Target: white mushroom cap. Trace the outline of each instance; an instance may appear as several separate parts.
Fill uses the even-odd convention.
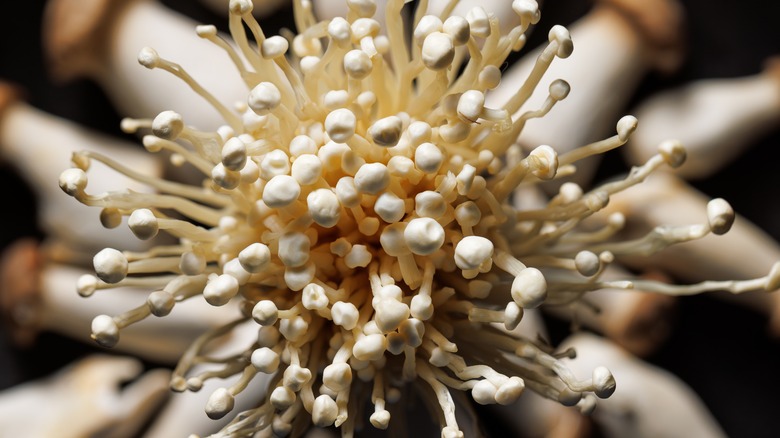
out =
[[[142,240],[148,240],[156,236],[159,230],[159,225],[157,219],[151,210],[147,209],[135,209],[128,219],[128,225],[135,236]]]
[[[69,168],[61,173],[59,179],[59,186],[64,192],[71,196],[75,196],[83,192],[87,185],[87,177],[85,171],[79,168]]]
[[[386,166],[381,163],[367,163],[360,167],[354,177],[354,183],[357,189],[361,192],[369,194],[377,194],[387,188],[390,182],[390,175]]]
[[[260,48],[261,55],[266,59],[274,59],[284,55],[289,50],[289,42],[283,36],[275,35],[264,39]]]
[[[499,387],[495,395],[495,399],[498,404],[505,405],[511,405],[517,400],[522,393],[525,387],[524,381],[519,377],[515,376],[511,376],[508,380]]]
[[[246,146],[240,138],[236,137],[232,137],[222,146],[222,164],[228,169],[234,171],[240,171],[245,165],[247,161],[247,151]]]
[[[344,56],[343,61],[344,69],[348,76],[354,79],[358,79],[358,80],[366,78],[372,72],[373,65],[368,54],[363,51],[358,49],[348,51]]]
[[[181,256],[179,266],[183,274],[188,275],[197,275],[201,273],[205,270],[207,263],[204,256],[201,254],[190,251],[186,251]]]
[[[128,261],[122,252],[111,248],[105,248],[96,254],[93,258],[93,265],[98,278],[107,283],[113,284],[121,281],[127,276],[128,268]]]
[[[592,375],[592,383],[594,387],[594,393],[600,398],[608,398],[613,394],[616,388],[616,382],[611,372],[606,367],[601,366],[594,368]]]
[[[385,147],[397,146],[401,136],[403,128],[403,121],[397,116],[388,116],[374,122],[368,130],[369,135],[375,144]]]
[[[441,166],[444,160],[444,156],[441,150],[435,145],[429,142],[426,142],[421,144],[415,149],[414,160],[416,167],[421,171],[425,173],[432,174],[437,172]]]
[[[478,404],[485,405],[496,404],[495,396],[498,389],[490,381],[486,379],[482,379],[477,382],[472,389],[472,397]]]
[[[119,337],[119,328],[113,317],[106,315],[99,315],[93,319],[91,326],[92,338],[100,345],[106,347],[113,347],[118,343]]]
[[[710,228],[714,234],[719,235],[724,234],[730,230],[734,222],[736,215],[730,204],[722,198],[717,198],[709,201],[707,205],[707,211],[708,223]]]
[[[287,206],[297,199],[301,192],[301,188],[299,184],[292,176],[286,175],[277,175],[272,178],[265,186],[263,190],[262,197],[263,202],[270,207],[277,208]]]
[[[331,311],[332,319],[335,324],[342,327],[347,330],[351,330],[356,327],[359,315],[357,307],[350,302],[338,301],[332,305]]]
[[[251,355],[251,363],[257,370],[257,371],[269,374],[273,373],[277,371],[280,363],[280,358],[278,354],[268,347],[261,347],[253,351]]]
[[[408,247],[414,254],[423,255],[429,255],[440,249],[444,242],[445,236],[443,227],[436,221],[430,218],[416,218],[409,221],[404,231],[404,238]]]
[[[353,347],[353,354],[356,359],[364,361],[372,361],[380,359],[383,356],[387,346],[387,340],[383,334],[369,334],[358,339]]]
[[[391,192],[384,192],[376,199],[374,206],[374,210],[382,220],[388,223],[392,223],[397,222],[402,219],[405,213],[405,201]]]
[[[278,309],[275,303],[269,300],[261,300],[254,305],[252,312],[252,318],[259,324],[265,326],[273,325],[278,320]]]
[[[222,274],[208,281],[203,291],[203,295],[207,302],[214,306],[220,306],[224,305],[237,295],[239,290],[239,283],[237,279],[230,275]]]
[[[337,196],[331,189],[318,189],[311,192],[307,197],[307,206],[310,214],[315,223],[326,228],[334,227],[338,222],[340,217],[341,207]]]
[[[547,286],[545,277],[538,269],[529,267],[521,271],[515,278],[511,287],[511,294],[515,302],[522,308],[533,308],[537,307],[543,303],[547,296]]]
[[[295,268],[303,266],[309,260],[310,254],[311,241],[306,234],[298,232],[289,232],[282,235],[279,240],[278,256],[284,265],[288,267]]]
[[[333,425],[338,415],[339,411],[338,405],[337,405],[335,400],[326,394],[320,394],[314,401],[312,409],[312,422],[319,427],[327,427]]]
[[[153,134],[161,138],[169,140],[176,140],[184,129],[184,123],[181,115],[173,111],[161,111],[154,119],[152,123],[152,130]]]
[[[425,37],[422,47],[422,60],[424,65],[431,70],[441,70],[450,66],[454,58],[455,52],[454,44],[451,36],[441,32],[433,32]]]
[[[576,254],[574,261],[575,261],[575,266],[579,273],[588,277],[595,275],[599,270],[601,266],[601,261],[597,255],[590,251],[581,251]]]
[[[339,108],[329,113],[326,117],[324,126],[327,133],[331,140],[338,143],[345,143],[354,136],[357,124],[357,120],[355,114],[347,108]]]
[[[206,405],[205,410],[208,417],[214,420],[222,418],[233,409],[235,402],[233,395],[225,388],[218,388],[210,396]]]
[[[473,270],[478,269],[491,259],[494,249],[493,243],[489,240],[480,236],[466,236],[457,243],[455,250],[455,262],[458,267],[463,270]]]
[[[285,386],[279,386],[273,390],[269,399],[273,407],[278,410],[282,410],[286,409],[293,404],[296,400],[296,396],[294,392],[289,388]]]
[[[415,197],[415,213],[419,216],[437,219],[444,215],[447,209],[447,204],[442,195],[438,192],[429,190],[418,193]]]
[[[270,249],[263,243],[256,242],[248,246],[240,252],[238,258],[241,265],[248,273],[258,273],[267,267],[270,262],[271,256]]]
[[[265,154],[259,164],[261,174],[262,178],[269,180],[275,176],[282,175],[288,175],[291,169],[290,160],[287,154],[283,151],[279,149],[276,149]]]
[[[380,298],[374,307],[375,312],[374,319],[379,330],[383,333],[388,333],[397,329],[401,322],[409,317],[410,313],[409,306],[396,299],[390,298]]]
[[[258,115],[264,115],[271,111],[275,110],[281,103],[281,93],[277,87],[272,83],[268,82],[261,82],[252,89],[248,98],[248,107]]]
[[[306,135],[298,135],[291,140],[288,148],[292,156],[297,157],[304,154],[316,154],[317,150],[318,150],[316,142],[310,137]]]
[[[451,37],[452,41],[455,46],[460,46],[466,44],[470,37],[470,26],[468,22],[464,17],[453,15],[446,19],[442,26],[442,31]]]
[[[326,308],[329,303],[328,298],[323,287],[314,283],[311,283],[303,288],[301,301],[305,309],[316,310]]]

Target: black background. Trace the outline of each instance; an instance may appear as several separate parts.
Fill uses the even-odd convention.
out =
[[[766,317],[709,296],[681,298],[674,335],[648,360],[678,375],[699,394],[730,437],[775,437],[780,427],[780,402],[776,394],[780,393],[780,341],[768,334]],[[648,75],[633,98],[634,103],[650,93],[696,79],[736,77],[758,73],[765,58],[780,53],[780,2],[755,0],[682,0],[687,16],[687,35],[690,49],[683,68],[671,76]],[[0,78],[23,86],[30,104],[88,127],[119,136],[119,116],[96,85],[85,80],[64,84],[53,84],[47,75],[40,48],[41,19],[44,1],[13,2],[14,11],[7,5],[0,22]],[[758,141],[728,168],[712,178],[694,182],[695,186],[714,197],[724,197],[744,216],[756,223],[776,239],[780,240],[780,183],[776,150],[780,144],[780,128]],[[0,336],[0,389],[46,375],[95,348],[45,332],[32,349],[18,349]],[[42,236],[34,221],[36,205],[22,178],[12,167],[3,164],[0,175],[5,205],[0,220],[0,247],[23,235]],[[551,24],[570,24],[590,7],[588,0],[548,0],[544,5],[540,30],[533,34],[532,41],[539,42]],[[165,4],[202,22],[219,25],[225,21],[191,0],[165,0]],[[625,169],[619,154],[613,153],[607,156],[598,176],[603,178]],[[263,26],[269,35],[289,22],[289,10],[284,10]],[[500,424],[491,422],[490,435],[502,436]],[[553,332],[559,335],[567,329],[559,323],[551,321]]]

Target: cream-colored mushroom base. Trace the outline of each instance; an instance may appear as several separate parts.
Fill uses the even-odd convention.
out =
[[[77,153],[59,181],[63,190],[83,203],[103,208],[99,216],[106,227],[119,226],[124,215],[137,238],[153,239],[161,229],[178,240],[143,253],[104,249],[93,258],[97,276],[82,276],[77,285],[81,296],[121,286],[149,287],[148,301],[118,316],[99,315],[93,320],[93,339],[108,348],[120,341],[120,329],[150,316],[164,317],[183,299],[204,299],[214,307],[241,299],[243,312],[235,322],[196,339],[173,373],[172,389],[198,391],[207,379],[241,375],[234,385],[214,391],[204,409],[211,418],[222,418],[232,410],[235,398],[259,372],[272,375],[264,403],[235,417],[217,436],[297,435],[311,424],[340,427],[344,436],[353,436],[371,402],[370,424],[382,430],[393,424],[390,413],[408,383],[419,382],[439,412],[444,437],[462,436],[455,414],[456,396],[466,390],[478,404],[512,404],[526,388],[589,413],[597,397],[608,397],[617,387],[608,368],[596,367],[590,377],[576,376],[558,359],[571,356],[513,332],[527,308],[568,303],[598,288],[616,288],[684,294],[723,288],[735,292],[777,288],[780,267],[758,280],[677,286],[645,281],[604,281],[599,276],[615,256],[651,254],[669,245],[728,231],[735,214],[721,198],[708,203],[708,223],[656,228],[635,242],[611,239],[625,222],[617,213],[595,228],[580,223],[607,205],[611,194],[630,188],[660,166],[680,166],[686,154],[677,142],[662,143],[659,153],[621,179],[588,191],[567,182],[543,209],[512,204],[514,190],[571,174],[577,161],[627,143],[638,121],[629,115],[617,122],[616,136],[561,154],[542,144],[525,157],[515,141],[527,120],[543,116],[569,92],[565,80],[554,81],[542,108],[522,108],[554,58],[566,58],[574,49],[567,29],[556,25],[526,81],[501,109],[484,107],[485,95],[499,84],[505,58],[525,45],[525,33],[540,17],[534,0],[516,0],[511,4],[521,23],[506,34],[500,33],[499,18],[476,6],[465,17],[450,16],[455,0],[438,16],[424,15],[428,2],[421,1],[407,31],[401,16],[404,0],[389,0],[381,35],[373,0],[349,0],[347,17],[317,22],[308,0],[294,1],[297,35],[265,36],[253,17],[249,0],[230,0],[229,26],[235,44],[222,40],[213,26],[198,26],[196,34],[225,49],[226,57],[212,62],[234,62],[249,89],[246,101],[226,109],[179,66],[146,47],[138,56],[143,66],[176,74],[220,112],[226,124],[215,132],[202,132],[171,110],[151,120],[124,120],[123,130],[147,133],[142,142],[149,152],[171,151],[174,164],[191,167],[205,176],[201,187],[150,177],[96,152]],[[156,194],[129,191],[88,195],[87,170],[96,161],[155,189]],[[244,353],[220,359],[208,355],[209,342],[251,318],[258,324],[258,337],[247,340]]]

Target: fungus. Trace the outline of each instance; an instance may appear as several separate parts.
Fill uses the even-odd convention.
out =
[[[194,186],[144,176],[99,154],[81,154],[59,179],[63,191],[85,204],[100,207],[109,227],[125,216],[137,237],[147,239],[162,231],[175,237],[177,243],[138,254],[105,248],[93,259],[97,279],[121,287],[137,277],[174,278],[137,307],[115,317],[100,314],[92,323],[93,338],[104,347],[118,343],[120,330],[151,315],[165,316],[178,301],[202,298],[213,307],[238,299],[242,310],[234,322],[199,337],[182,358],[171,379],[174,389],[199,391],[205,380],[241,374],[240,382],[212,393],[204,409],[210,418],[221,418],[233,410],[235,398],[258,372],[275,375],[259,405],[238,415],[215,436],[292,432],[302,410],[316,427],[339,426],[348,437],[355,429],[366,402],[354,396],[369,391],[374,409],[369,422],[381,430],[394,425],[386,404],[398,402],[399,386],[415,381],[429,386],[442,413],[441,436],[462,436],[451,391],[467,391],[478,404],[510,404],[527,389],[589,413],[596,397],[610,397],[617,383],[606,367],[595,367],[589,380],[579,378],[548,348],[515,332],[526,308],[574,302],[588,292],[606,288],[642,290],[667,294],[687,294],[719,289],[737,292],[776,287],[779,268],[766,277],[748,281],[677,286],[644,280],[606,281],[600,275],[615,256],[652,254],[672,244],[728,231],[735,214],[722,199],[708,205],[708,223],[679,227],[659,227],[635,241],[612,241],[623,217],[610,217],[605,232],[585,232],[583,222],[604,208],[612,195],[639,183],[659,167],[681,165],[686,155],[678,142],[663,143],[656,154],[623,178],[583,193],[579,186],[566,186],[544,207],[533,209],[511,203],[511,196],[520,185],[538,185],[571,172],[578,160],[626,144],[637,124],[631,115],[618,121],[615,136],[560,155],[546,144],[513,162],[505,160],[528,118],[544,116],[553,103],[538,111],[519,112],[553,61],[570,55],[574,47],[567,29],[555,26],[525,83],[501,108],[485,107],[486,94],[500,83],[503,60],[524,46],[524,32],[540,18],[534,0],[515,0],[511,5],[521,20],[508,34],[500,32],[499,19],[477,6],[464,17],[416,16],[411,47],[406,47],[404,23],[388,15],[386,37],[380,36],[373,0],[348,1],[348,17],[319,23],[308,8],[295,7],[298,32],[291,43],[279,36],[266,37],[252,14],[251,1],[230,1],[230,30],[239,51],[231,56],[250,93],[238,111],[225,108],[178,66],[145,47],[138,59],[147,68],[160,68],[181,78],[222,114],[225,124],[214,132],[199,132],[171,112],[135,125],[153,128],[142,142],[150,153],[171,150],[201,173],[205,184]],[[91,195],[85,170],[91,158],[157,190],[157,195],[128,191]],[[242,354],[213,359],[204,351],[208,342],[250,319],[259,325],[258,337]],[[564,100],[569,84],[555,80],[550,88],[550,102]],[[96,293],[95,279],[79,281],[81,295]],[[221,371],[196,373],[196,365],[221,364]],[[389,0],[387,11],[401,10],[404,0]],[[201,35],[229,51],[210,37],[210,29],[200,28]],[[250,31],[260,52],[247,39]]]

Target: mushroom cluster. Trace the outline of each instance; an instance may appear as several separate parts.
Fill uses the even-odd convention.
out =
[[[76,288],[82,297],[125,286],[149,288],[147,301],[119,315],[98,315],[92,322],[92,339],[109,348],[119,343],[121,330],[150,316],[165,317],[183,300],[202,299],[216,308],[240,301],[235,321],[204,334],[184,353],[170,381],[173,391],[198,391],[206,380],[241,375],[232,385],[213,391],[205,408],[209,418],[222,418],[233,410],[236,397],[259,375],[270,375],[263,404],[237,415],[217,436],[296,434],[310,425],[340,427],[348,437],[360,426],[368,400],[374,411],[366,414],[373,428],[386,429],[408,382],[424,382],[425,393],[440,409],[442,437],[461,436],[453,393],[467,390],[477,404],[512,404],[526,388],[587,413],[616,390],[615,379],[606,367],[596,366],[589,377],[576,376],[560,359],[573,356],[573,350],[558,352],[516,330],[526,309],[571,303],[599,289],[634,289],[678,296],[712,290],[775,290],[780,284],[780,264],[756,280],[676,285],[630,278],[619,280],[601,278],[616,256],[654,254],[667,246],[729,231],[735,215],[726,200],[714,199],[707,204],[707,222],[683,226],[660,226],[634,241],[615,239],[626,220],[620,213],[598,216],[613,195],[641,182],[657,168],[681,166],[686,152],[678,141],[661,142],[657,153],[621,179],[588,190],[566,181],[544,206],[521,203],[514,194],[575,173],[576,162],[626,144],[638,123],[632,115],[621,118],[612,137],[562,153],[544,144],[526,154],[516,141],[528,120],[543,117],[570,92],[565,80],[552,81],[545,104],[538,108],[523,107],[555,59],[569,57],[574,47],[567,29],[555,25],[521,88],[499,108],[486,107],[486,96],[500,84],[504,60],[524,47],[527,32],[541,17],[535,0],[513,0],[512,28],[504,32],[498,17],[477,6],[463,16],[452,14],[456,0],[438,15],[427,15],[424,1],[405,23],[405,0],[388,0],[383,22],[376,20],[374,0],[347,0],[347,17],[317,21],[310,0],[294,1],[297,34],[266,36],[253,15],[251,0],[230,0],[229,28],[233,41],[224,40],[213,26],[199,26],[196,34],[223,49],[247,85],[247,99],[228,108],[177,64],[147,47],[137,57],[142,66],[175,74],[220,112],[225,124],[214,131],[200,130],[174,111],[164,111],[152,119],[125,119],[121,126],[127,133],[144,132],[143,145],[150,153],[168,152],[172,163],[198,173],[204,183],[196,185],[149,176],[96,151],[75,153],[72,167],[61,174],[59,187],[85,205],[99,207],[102,225],[112,229],[125,221],[139,240],[156,239],[161,230],[173,239],[144,251],[101,250],[93,259],[95,274],[81,277]],[[88,170],[96,161],[153,190],[88,193]],[[257,324],[257,334],[240,354],[216,358],[209,354],[210,342],[245,323]]]

